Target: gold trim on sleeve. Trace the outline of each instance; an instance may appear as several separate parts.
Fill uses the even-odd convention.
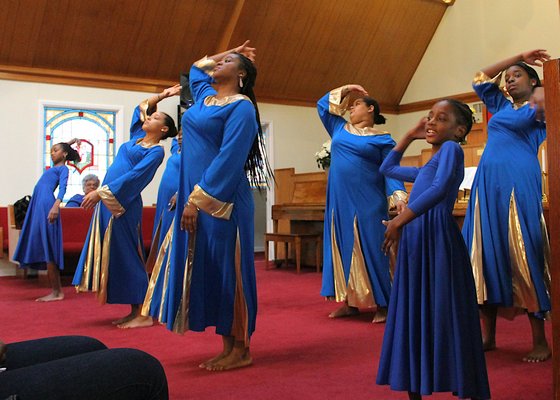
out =
[[[148,115],[149,103],[147,98],[146,100],[142,101],[139,106],[140,112],[140,120],[144,123]]]
[[[512,276],[513,306],[526,309],[530,312],[538,312],[540,310],[526,255],[526,251],[520,223],[515,197],[514,189],[511,194],[510,201],[508,235],[509,248]]]
[[[213,75],[213,69],[215,68],[216,64],[215,60],[211,59],[206,56],[201,59],[195,62],[193,65],[206,73],[211,76]]]
[[[395,190],[392,195],[388,197],[388,206],[389,210],[391,210],[396,209],[398,201],[402,201],[406,204],[408,204],[408,193],[404,191],[400,190]]]
[[[97,189],[98,194],[100,195],[101,199],[106,207],[107,207],[114,217],[118,217],[125,213],[125,209],[119,202],[113,194],[107,185],[103,185],[103,186]]]
[[[360,242],[360,237],[356,217],[354,217],[354,242],[348,283],[347,296],[347,301],[349,306],[360,308],[371,308],[376,305],[376,301],[374,297],[369,275],[367,269]]]
[[[345,86],[331,90],[329,97],[329,113],[334,115],[343,116],[346,112],[348,108],[349,96],[342,97],[342,92]]]
[[[229,203],[221,201],[212,196],[205,191],[197,184],[194,188],[189,197],[188,202],[194,205],[201,210],[217,218],[229,220],[233,209],[234,203]]]
[[[473,85],[477,86],[478,85],[485,83],[492,83],[496,85],[498,85],[501,80],[502,74],[502,72],[498,73],[495,77],[491,78],[483,72],[479,70],[479,73],[478,71],[473,79]]]

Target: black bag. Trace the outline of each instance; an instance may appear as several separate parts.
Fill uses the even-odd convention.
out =
[[[13,206],[14,208],[14,217],[15,221],[16,229],[22,229],[23,222],[24,222],[27,211],[31,198],[31,196],[27,195],[20,199],[15,202]]]

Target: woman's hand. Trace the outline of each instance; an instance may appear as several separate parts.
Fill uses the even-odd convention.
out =
[[[341,94],[343,98],[344,97],[348,94],[352,92],[355,92],[358,96],[359,97],[367,96],[369,95],[367,91],[361,85],[357,84],[347,84],[349,85],[345,85]]]
[[[179,84],[174,85],[174,86],[167,88],[161,92],[158,96],[158,101],[174,96],[179,95],[181,90],[181,85]]]
[[[525,52],[521,54],[522,60],[526,63],[530,65],[538,66],[542,66],[542,63],[550,59],[550,56],[545,49],[536,49]]]
[[[175,209],[176,205],[177,193],[175,193],[171,198],[169,201],[168,206],[168,210],[171,211]]]
[[[250,47],[249,46],[250,40],[246,40],[242,45],[235,48],[232,50],[235,52],[243,55],[249,59],[253,62],[255,62],[256,56],[256,48]]]
[[[196,232],[198,213],[198,209],[193,203],[188,202],[185,204],[181,218],[181,229],[186,230],[190,233]]]
[[[396,204],[396,209],[397,215],[404,211],[406,207],[406,203],[402,200],[398,200]]]
[[[396,251],[398,244],[400,236],[400,228],[397,227],[397,224],[394,219],[389,221],[383,220],[382,223],[387,227],[386,231],[384,235],[385,239],[382,245],[382,250],[386,256],[392,248]]]
[[[48,219],[49,223],[54,223],[57,219],[59,215],[59,203],[55,203],[50,210],[48,215]]]
[[[536,108],[536,119],[539,121],[545,121],[545,92],[543,87],[536,87],[533,91],[529,101],[531,108]]]
[[[406,137],[412,140],[423,139],[427,138],[426,137],[426,122],[427,124],[428,117],[422,117],[417,123],[417,124],[406,133]]]
[[[84,198],[81,205],[84,209],[90,209],[94,208],[97,203],[101,200],[100,194],[95,190],[87,194]]]

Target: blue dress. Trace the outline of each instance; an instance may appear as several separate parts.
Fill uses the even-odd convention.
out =
[[[190,84],[195,104],[185,112],[182,121],[184,135],[177,206],[168,295],[168,307],[167,328],[181,333],[188,329],[202,332],[206,327],[215,326],[217,335],[234,336],[236,341],[243,341],[248,345],[249,339],[255,328],[257,308],[256,282],[254,264],[254,206],[252,192],[244,169],[244,165],[258,130],[254,106],[246,96],[238,95],[216,99],[216,91],[211,87],[212,77],[203,71],[214,68],[212,60],[203,59],[190,69]],[[194,203],[199,209],[196,233],[192,234],[180,229],[180,222],[183,206],[188,201]]]
[[[348,98],[341,99],[341,87],[328,93],[317,102],[318,113],[324,126],[331,137],[331,161],[328,178],[324,227],[324,237],[323,276],[321,296],[333,297],[338,301],[347,301],[349,306],[362,307],[387,306],[391,288],[391,275],[388,257],[381,251],[385,230],[381,220],[388,220],[388,197],[406,196],[403,182],[390,178],[385,178],[379,171],[379,167],[395,144],[389,133],[376,131],[372,128],[358,128],[347,122],[342,116],[346,110]]]
[[[147,270],[152,272],[142,310],[142,315],[155,317],[162,323],[166,322],[167,314],[166,297],[169,279],[170,252],[173,241],[173,221],[176,214],[175,210],[169,210],[169,201],[177,192],[179,183],[180,157],[179,147],[177,139],[173,139],[171,150],[171,155],[168,160],[158,190],[154,229],[152,237],[152,244],[147,263]]]
[[[381,172],[395,178],[415,182],[411,192],[408,207],[416,214],[416,218],[403,227],[399,245],[396,269],[390,301],[377,378],[377,384],[390,385],[393,390],[408,391],[426,395],[436,392],[452,392],[462,398],[489,399],[490,395],[473,277],[467,250],[459,229],[452,215],[454,204],[464,173],[463,151],[457,143],[449,141],[443,144],[440,149],[423,168],[399,167],[402,154],[393,150],[381,166]]]
[[[65,207],[75,208],[77,207],[81,207],[81,203],[83,202],[84,196],[83,194],[76,194],[72,197],[71,197],[65,205]]]
[[[63,240],[60,214],[54,223],[49,223],[48,215],[57,198],[62,200],[66,191],[68,176],[68,169],[66,165],[52,167],[45,171],[35,186],[24,221],[13,259],[19,262],[21,267],[30,267],[36,269],[46,269],[47,263],[55,263],[60,270],[64,270]],[[53,194],[58,185],[59,191],[57,197]]]
[[[132,304],[142,304],[146,293],[148,279],[145,267],[141,233],[142,203],[141,192],[150,182],[164,157],[164,148],[160,145],[144,145],[142,139],[145,135],[142,126],[147,106],[147,102],[136,108],[132,120],[130,132],[131,140],[122,145],[114,161],[108,170],[101,187],[97,190],[103,200],[96,205],[90,226],[73,281],[78,291],[95,291],[101,303]]]
[[[539,147],[546,137],[546,125],[536,120],[536,111],[527,104],[518,107],[508,101],[496,84],[482,73],[475,78],[474,89],[493,115],[488,124],[488,140],[476,172],[463,228],[463,235],[469,249],[477,288],[478,302],[523,309],[533,312],[545,312],[551,309],[549,293],[550,281],[548,262],[549,246],[542,208],[542,189],[541,172],[537,156]]]

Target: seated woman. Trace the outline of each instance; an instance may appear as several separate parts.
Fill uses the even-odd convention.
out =
[[[82,180],[82,186],[84,194],[76,194],[66,203],[65,207],[80,207],[85,195],[93,191],[98,189],[100,182],[99,178],[94,174],[87,174]]]

